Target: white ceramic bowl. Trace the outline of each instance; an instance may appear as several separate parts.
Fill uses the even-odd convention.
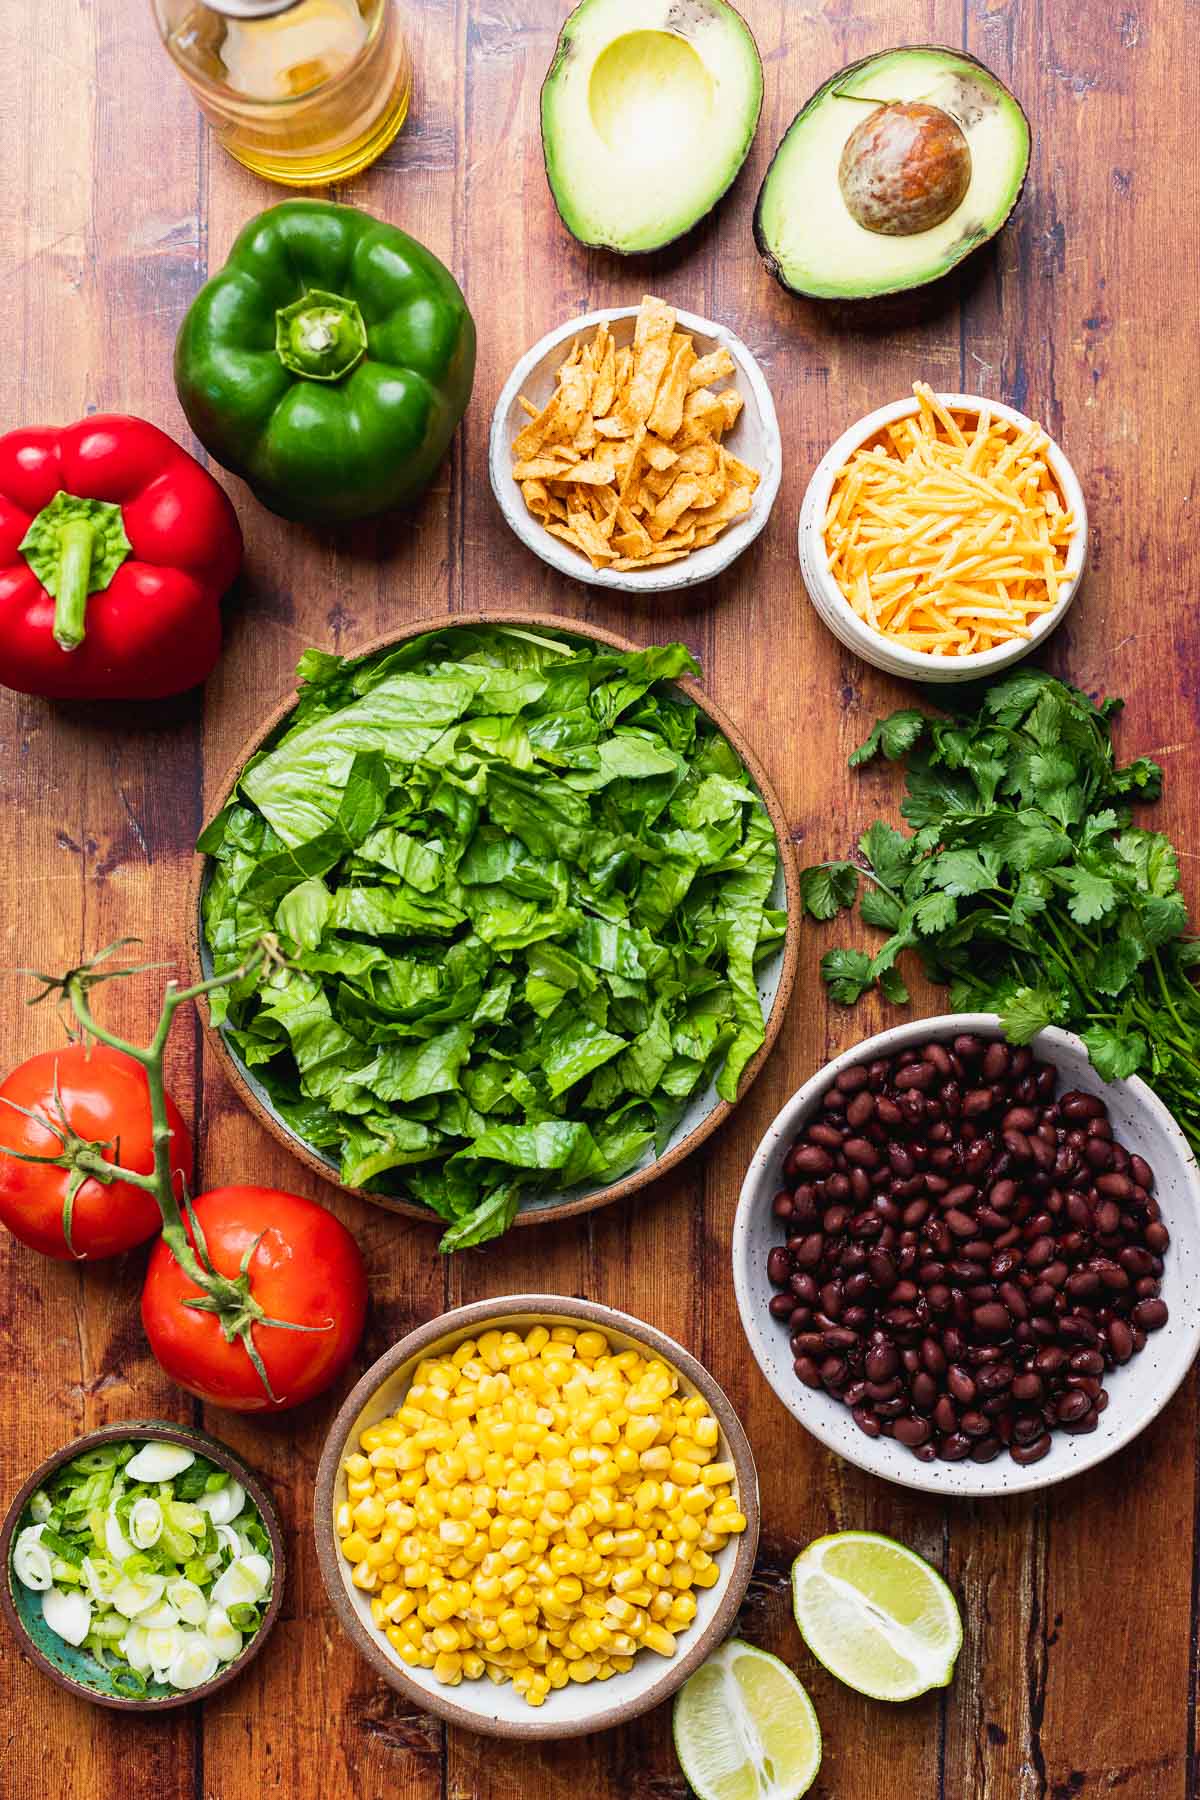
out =
[[[314,1523],[319,1560],[327,1592],[345,1630],[379,1675],[411,1703],[462,1728],[491,1736],[525,1739],[574,1737],[624,1724],[667,1699],[731,1630],[754,1568],[760,1517],[757,1475],[749,1443],[731,1404],[710,1373],[675,1340],[633,1317],[586,1300],[552,1295],[519,1295],[476,1302],[451,1311],[410,1333],[368,1369],[341,1406],[322,1450],[314,1491]],[[334,1510],[347,1496],[342,1460],[366,1427],[392,1414],[407,1392],[416,1366],[425,1356],[450,1354],[461,1343],[490,1329],[527,1329],[542,1322],[599,1329],[621,1349],[633,1348],[658,1356],[677,1372],[684,1395],[701,1394],[719,1423],[718,1460],[733,1462],[737,1471],[734,1491],[748,1528],[718,1554],[719,1580],[709,1589],[696,1588],[697,1613],[669,1660],[642,1649],[629,1670],[601,1683],[574,1684],[552,1691],[542,1708],[531,1708],[509,1684],[495,1685],[487,1677],[450,1687],[437,1683],[431,1671],[406,1665],[371,1621],[368,1596],[354,1586],[334,1528]]]
[[[949,1040],[961,1033],[999,1036],[999,1021],[993,1014],[959,1014],[914,1021],[876,1035],[831,1061],[786,1103],[768,1129],[753,1158],[742,1187],[732,1238],[733,1275],[741,1324],[766,1380],[797,1421],[833,1451],[870,1473],[903,1486],[946,1495],[980,1497],[1031,1491],[1052,1485],[1099,1464],[1131,1441],[1165,1406],[1185,1378],[1200,1347],[1200,1170],[1180,1130],[1162,1103],[1139,1078],[1105,1085],[1097,1076],[1078,1037],[1056,1028],[1047,1028],[1033,1041],[1034,1054],[1059,1068],[1062,1089],[1077,1088],[1104,1096],[1116,1139],[1148,1160],[1156,1176],[1155,1194],[1171,1236],[1160,1290],[1170,1312],[1166,1326],[1148,1336],[1144,1350],[1103,1378],[1111,1400],[1094,1433],[1077,1437],[1055,1431],[1046,1457],[1022,1468],[1005,1453],[989,1464],[918,1461],[907,1449],[886,1438],[870,1439],[855,1425],[849,1409],[823,1392],[810,1390],[795,1376],[786,1327],[769,1316],[768,1305],[774,1291],[765,1272],[769,1250],[782,1240],[771,1202],[782,1183],[782,1164],[794,1139],[841,1069],[935,1039]]]
[[[1046,457],[1075,523],[1057,605],[1034,622],[1030,637],[963,657],[910,650],[873,631],[859,619],[829,571],[824,524],[835,476],[853,453],[888,424],[917,410],[917,399],[912,395],[876,409],[840,435],[818,465],[806,490],[799,519],[799,553],[803,582],[818,613],[839,640],[869,663],[890,674],[931,683],[977,680],[1014,664],[1040,646],[1062,620],[1078,592],[1086,561],[1088,532],[1086,502],[1076,474],[1059,446],[1051,439]],[[942,393],[938,397],[951,412],[977,414],[985,404],[993,414],[1024,430],[1035,422],[1005,404],[976,396]]]
[[[609,322],[618,349],[632,340],[638,307],[606,308],[578,317],[547,334],[518,361],[502,391],[493,414],[489,451],[491,486],[505,519],[523,543],[559,572],[586,583],[633,593],[651,593],[682,589],[710,580],[730,565],[763,530],[777,494],[782,468],[781,440],[774,404],[763,373],[749,348],[726,327],[677,309],[677,328],[693,335],[699,356],[724,345],[734,360],[735,373],[731,380],[745,403],[733,429],[722,439],[732,453],[761,473],[749,513],[729,526],[715,541],[671,563],[637,570],[594,569],[586,556],[550,533],[529,511],[513,474],[512,443],[528,419],[517,401],[522,393],[538,406],[546,404],[554,390],[557,370],[575,337],[590,337],[601,322]],[[725,381],[715,385],[717,391],[732,383]]]

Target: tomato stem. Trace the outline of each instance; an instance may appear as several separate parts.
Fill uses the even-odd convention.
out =
[[[103,981],[141,972],[147,966],[103,968],[97,966],[131,940],[115,943],[86,963],[60,977],[39,975],[44,990],[36,1000],[58,991],[69,1005],[84,1034],[134,1059],[146,1072],[151,1117],[154,1173],[144,1176],[102,1156],[106,1146],[86,1144],[69,1131],[64,1116],[59,1123],[40,1118],[64,1144],[60,1157],[25,1158],[70,1167],[74,1172],[64,1211],[64,1228],[69,1232],[69,1208],[80,1185],[90,1176],[107,1183],[120,1178],[154,1195],[162,1220],[162,1236],[173,1256],[201,1293],[181,1304],[215,1314],[227,1343],[241,1340],[271,1402],[277,1401],[252,1334],[255,1323],[295,1330],[320,1330],[332,1328],[301,1326],[268,1317],[251,1292],[249,1262],[261,1238],[248,1249],[236,1278],[225,1277],[215,1269],[184,1181],[177,1193],[171,1157],[172,1133],[168,1116],[164,1069],[165,1048],[178,1007],[247,977],[258,968],[284,966],[274,935],[265,934],[238,968],[183,989],[168,981],[155,1031],[146,1046],[130,1043],[99,1023],[90,1008],[89,989]]]

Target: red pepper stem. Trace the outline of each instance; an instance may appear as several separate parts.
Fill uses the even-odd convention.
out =
[[[65,652],[75,650],[83,643],[86,633],[86,613],[96,532],[89,519],[78,517],[64,522],[59,529],[59,564],[53,630],[54,639]]]

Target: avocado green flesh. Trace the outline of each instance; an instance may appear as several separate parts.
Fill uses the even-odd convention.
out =
[[[583,242],[630,253],[650,251],[683,234],[712,208],[740,169],[754,135],[762,100],[762,68],[755,41],[741,16],[723,0],[583,0],[564,25],[541,98],[542,138],[547,174],[556,205],[568,229]]]
[[[866,297],[913,288],[938,278],[1001,228],[1020,194],[1029,161],[1029,126],[1020,106],[1004,86],[974,60],[939,50],[896,50],[859,64],[824,85],[797,117],[779,147],[760,194],[756,216],[758,243],[784,285],[813,298]],[[971,180],[961,204],[939,225],[911,236],[886,236],[860,226],[845,205],[837,177],[844,142],[870,111],[865,101],[839,97],[834,89],[880,101],[925,101],[956,117],[966,137],[972,160]]]

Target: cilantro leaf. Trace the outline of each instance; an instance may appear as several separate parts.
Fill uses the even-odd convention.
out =
[[[849,1006],[855,1004],[872,984],[871,960],[864,952],[851,949],[835,949],[826,953],[821,962],[821,974],[828,986],[831,998],[840,1004]]]
[[[861,899],[860,914],[865,923],[890,933],[896,929],[900,920],[902,909],[900,902],[881,889],[868,886]]]
[[[992,858],[985,852],[965,850],[951,850],[944,853],[937,859],[932,878],[934,885],[948,894],[965,896],[986,891],[995,885],[996,873]]]
[[[1162,767],[1152,759],[1143,757],[1127,766],[1113,771],[1109,786],[1111,792],[1120,795],[1134,795],[1143,800],[1157,800],[1161,794],[1163,775]]]
[[[1123,991],[1140,965],[1143,953],[1142,947],[1133,936],[1123,936],[1105,944],[1093,960],[1091,975],[1092,984],[1100,995],[1115,997]]]
[[[898,887],[911,864],[913,853],[913,840],[881,821],[876,821],[860,838],[858,847],[880,882],[890,888]]]
[[[1091,1062],[1103,1080],[1112,1081],[1129,1078],[1145,1065],[1147,1057],[1147,1042],[1140,1031],[1121,1032],[1102,1025],[1096,1025],[1084,1030],[1080,1035],[1087,1048]]]
[[[957,901],[952,893],[943,891],[926,894],[914,905],[912,917],[917,930],[925,937],[948,929],[956,922],[958,915]]]
[[[1180,894],[1167,897],[1151,897],[1144,902],[1139,911],[1139,926],[1144,940],[1149,948],[1156,948],[1164,944],[1184,930],[1188,917],[1186,905]]]
[[[1062,996],[1049,988],[1022,987],[1000,1009],[1001,1027],[1011,1043],[1018,1045],[1028,1044],[1046,1026],[1059,1021],[1062,1011]]]
[[[802,870],[799,879],[801,899],[810,916],[823,921],[833,918],[840,910],[853,905],[858,891],[859,871],[853,863],[842,861],[811,866]]]
[[[1073,847],[1069,838],[1056,824],[1034,809],[1023,809],[997,815],[990,836],[991,845],[1002,861],[1018,871],[1046,868],[1063,861],[1072,854]]]
[[[885,719],[877,719],[867,739],[852,752],[848,760],[850,767],[855,768],[865,765],[881,752],[888,761],[896,761],[915,745],[926,725],[926,716],[917,709],[899,709]]]
[[[903,1004],[909,1001],[910,993],[897,969],[891,968],[882,972],[879,978],[879,985],[885,997],[894,1004]]]
[[[1047,872],[1049,877],[1069,892],[1068,911],[1079,925],[1089,925],[1105,917],[1116,906],[1117,896],[1116,889],[1110,880],[1076,864],[1072,867],[1055,868]]]
[[[1002,724],[1011,727],[1016,727],[1036,703],[1044,686],[1053,679],[1046,671],[1033,668],[1018,671],[1003,678],[988,689],[985,699],[985,709]]]
[[[906,776],[908,796],[901,806],[902,815],[916,829],[936,822],[943,826],[948,817],[973,814],[976,809],[976,798],[971,780],[964,775],[933,764],[929,757],[919,754],[910,759]]]

